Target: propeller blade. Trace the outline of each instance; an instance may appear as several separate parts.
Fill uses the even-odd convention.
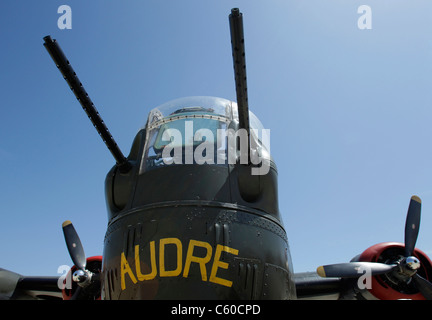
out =
[[[68,221],[63,222],[62,226],[65,239],[68,250],[72,260],[74,264],[78,269],[85,270],[86,264],[86,259],[85,255],[84,250],[79,237],[76,231],[71,222],[67,220]]]
[[[413,254],[418,235],[419,231],[421,212],[421,199],[416,196],[412,196],[410,202],[407,215],[405,229],[405,257],[412,256]]]
[[[414,273],[413,279],[418,289],[427,300],[432,300],[432,283],[422,277],[416,273],[415,275]]]
[[[377,275],[387,273],[394,269],[397,265],[393,264],[389,265],[381,263],[369,262],[351,262],[349,263],[344,263],[328,265],[318,267],[317,270],[318,275],[322,277],[331,277],[352,278],[359,277],[367,271],[371,273],[371,275]]]

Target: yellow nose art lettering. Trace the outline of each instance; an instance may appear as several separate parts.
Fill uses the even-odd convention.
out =
[[[207,271],[205,266],[210,260],[212,256],[212,248],[210,244],[206,242],[198,241],[194,240],[190,240],[185,265],[183,276],[184,278],[188,277],[189,272],[191,263],[194,262],[199,264],[201,273],[202,281],[207,281]],[[206,256],[202,258],[194,256],[193,257],[193,253],[194,247],[202,247],[206,249],[207,251]]]
[[[134,258],[130,265],[123,251],[120,256],[120,263],[121,289],[125,290],[130,281],[134,284],[155,279],[159,273],[159,277],[177,277],[189,278],[192,264],[198,264],[202,282],[210,282],[230,288],[234,284],[231,280],[222,278],[217,274],[221,275],[220,269],[229,269],[229,263],[221,260],[222,251],[234,255],[238,255],[239,250],[217,244],[215,251],[210,243],[191,239],[187,245],[187,249],[185,261],[183,267],[183,243],[177,238],[164,238],[157,241],[151,241],[145,246],[135,245]],[[176,263],[175,267],[172,265],[168,266],[173,270],[167,270],[165,263],[169,254],[171,263]],[[208,269],[211,272],[209,277],[207,273]],[[131,269],[131,265],[133,266],[135,270]],[[158,248],[159,254],[156,253]],[[195,273],[197,269],[193,269]],[[156,247],[159,243],[159,248]]]
[[[151,240],[150,245],[150,252],[151,268],[151,272],[147,274],[142,274],[141,271],[141,262],[139,252],[139,245],[135,245],[135,262],[137,277],[139,281],[151,280],[155,278],[157,274],[156,264],[155,249],[155,242]]]
[[[160,252],[160,277],[174,277],[180,275],[180,274],[182,270],[182,244],[180,240],[176,238],[166,238],[160,240],[160,244],[159,248]],[[167,271],[165,269],[165,246],[168,244],[173,244],[176,246],[177,250],[177,267],[175,270]]]

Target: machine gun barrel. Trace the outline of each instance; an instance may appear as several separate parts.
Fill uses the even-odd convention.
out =
[[[43,38],[45,42],[44,45],[53,60],[65,79],[91,121],[106,145],[114,157],[118,166],[120,171],[127,172],[131,166],[121,151],[105,124],[83,86],[63,52],[58,43],[49,36]]]
[[[245,51],[244,40],[243,19],[242,14],[238,8],[233,8],[229,16],[232,50],[235,79],[236,90],[239,120],[239,129],[245,129],[250,137],[249,114],[246,69]],[[248,151],[248,162],[249,160],[249,145],[247,149]]]

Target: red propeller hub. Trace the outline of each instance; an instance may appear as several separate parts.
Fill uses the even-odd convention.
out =
[[[63,300],[70,300],[74,293],[77,288],[77,284],[73,281],[72,280],[72,275],[78,268],[74,265],[68,273],[66,277],[63,281],[64,287],[62,290],[62,294]],[[93,256],[86,259],[86,264],[88,269],[93,272],[98,273],[102,272],[101,271],[102,261],[103,257],[101,256]],[[69,281],[71,284],[72,288],[67,288],[66,283]],[[100,300],[100,292],[97,298],[95,296],[96,300]]]
[[[396,300],[400,299],[423,300],[425,299],[412,283],[406,283],[389,274],[373,276],[371,282],[372,285],[369,291],[373,296],[381,300]],[[393,263],[404,256],[405,248],[404,244],[393,242],[387,242],[374,245],[367,249],[359,256],[358,261],[365,262]],[[432,262],[424,252],[416,248],[413,254],[420,262],[420,267],[417,271],[419,275],[428,280],[432,280]]]

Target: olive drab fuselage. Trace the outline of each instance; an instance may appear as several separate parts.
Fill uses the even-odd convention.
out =
[[[106,180],[106,193],[109,223],[105,239],[102,272],[102,297],[106,299],[289,299],[295,297],[295,287],[292,277],[293,273],[287,238],[279,213],[277,194],[277,172],[275,164],[269,158],[269,169],[266,175],[250,175],[251,166],[236,164],[164,164],[154,167],[143,168],[143,161],[150,161],[149,145],[158,144],[149,138],[149,123],[137,135],[128,158],[133,168],[124,175],[115,166],[108,174]],[[218,98],[206,98],[208,102],[222,100]]]

